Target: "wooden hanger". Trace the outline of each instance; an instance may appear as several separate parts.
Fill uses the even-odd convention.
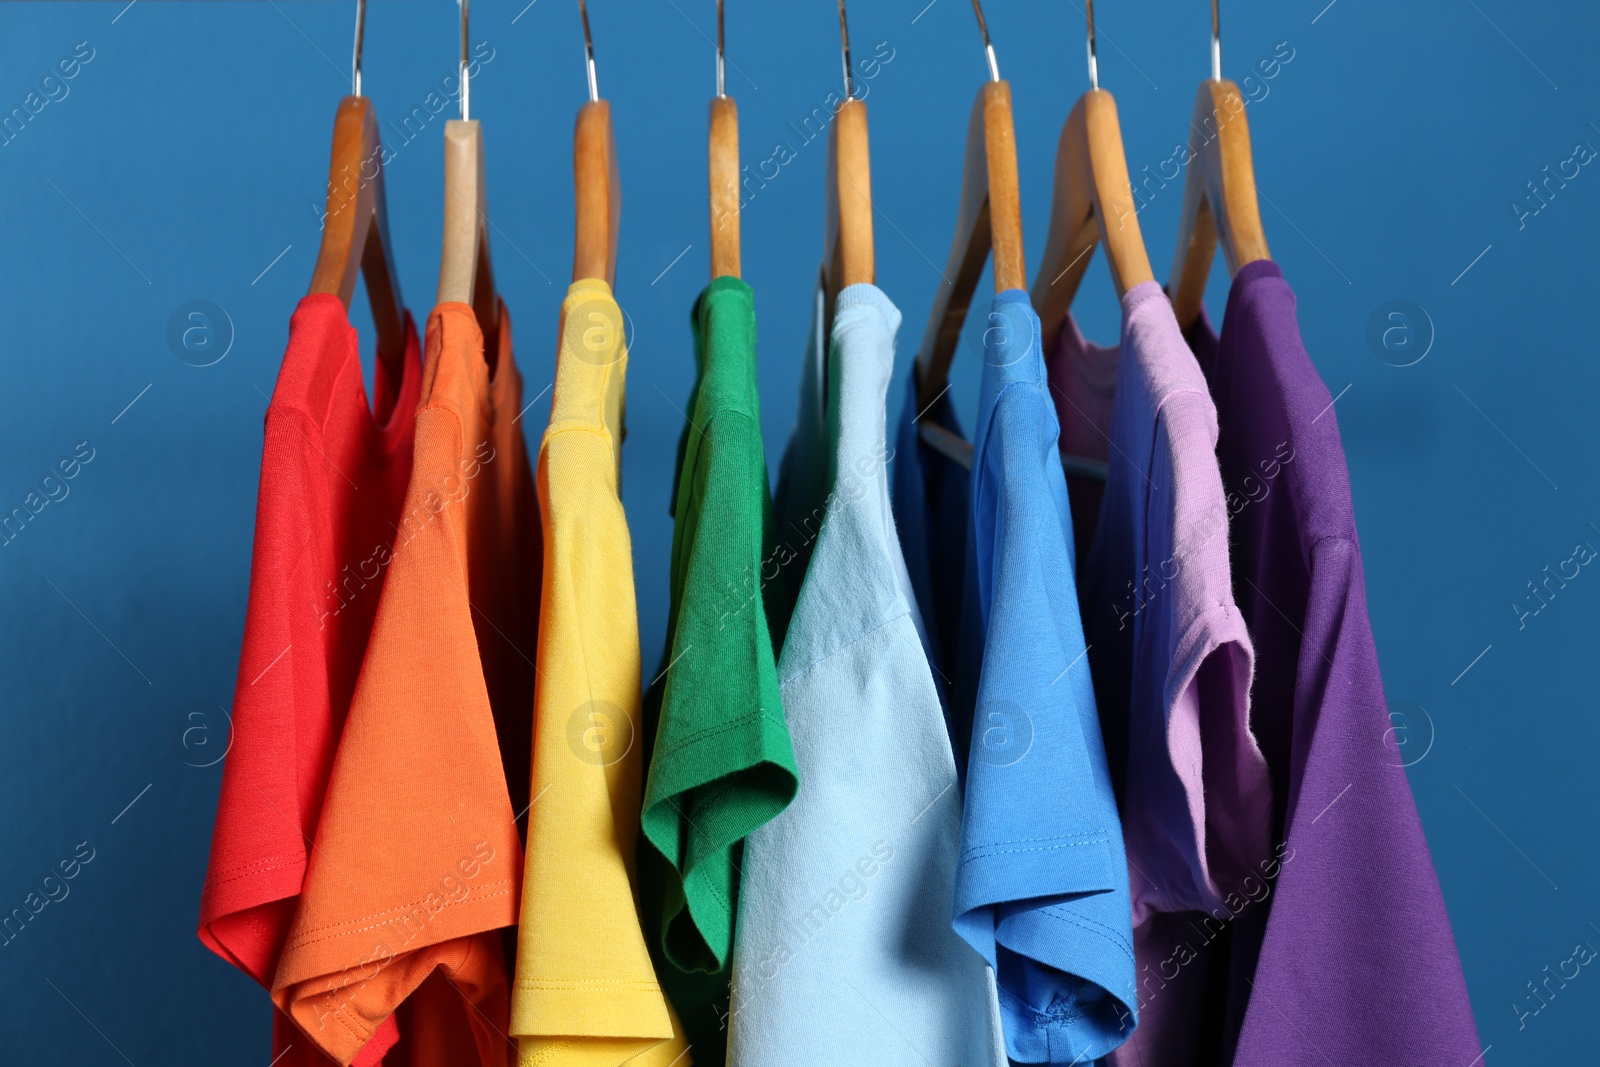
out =
[[[584,31],[590,99],[579,109],[574,134],[574,170],[576,205],[576,226],[573,279],[602,278],[614,291],[621,198],[620,184],[609,104],[599,97],[592,42],[584,0],[578,0]]]
[[[469,118],[467,39],[468,0],[461,0],[461,58],[459,66],[461,118],[447,121],[445,129],[445,182],[444,229],[437,303],[458,302],[471,304],[486,338],[498,327],[498,299],[494,286],[487,231],[486,195],[481,124]]]
[[[740,277],[740,173],[737,108],[734,100],[725,94],[725,65],[723,0],[718,0],[716,70],[717,92],[710,106],[709,161],[711,277]]]
[[[1198,319],[1211,266],[1219,238],[1230,277],[1247,263],[1270,258],[1259,213],[1245,101],[1232,81],[1221,78],[1218,0],[1213,0],[1212,78],[1200,85],[1190,126],[1190,161],[1185,183],[1179,236],[1168,290],[1179,325],[1186,329]]]
[[[973,0],[992,76],[978,92],[969,120],[960,204],[954,238],[944,277],[946,282],[936,296],[916,364],[919,410],[924,411],[948,388],[948,374],[977,282],[992,248],[996,293],[1026,285],[1014,130],[1009,84],[999,78],[997,62],[978,0]],[[923,438],[937,437],[941,428],[923,423]]]
[[[363,275],[377,335],[376,352],[391,388],[397,388],[402,377],[406,342],[405,311],[393,262],[386,212],[382,150],[374,109],[361,92],[360,62],[366,0],[359,0],[352,75],[353,94],[341,99],[335,119],[327,198],[320,249],[308,292],[336,295],[348,311],[353,299],[358,273]]]
[[[1154,279],[1139,227],[1114,98],[1098,85],[1092,0],[1087,0],[1090,88],[1077,102],[1065,122],[1058,143],[1050,224],[1044,257],[1030,295],[1041,321],[1042,339],[1047,347],[1053,346],[1097,244],[1103,244],[1118,298],[1133,286]]]
[[[826,180],[826,220],[823,277],[824,299],[824,338],[829,337],[836,298],[843,288],[856,284],[872,284],[875,280],[873,215],[867,116],[865,102],[855,97],[844,0],[838,0],[846,98],[834,116],[829,132]]]

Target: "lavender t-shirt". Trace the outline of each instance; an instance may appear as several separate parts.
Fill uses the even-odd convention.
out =
[[[1083,567],[1080,596],[1096,696],[1118,795],[1129,864],[1139,988],[1140,1028],[1114,1058],[1119,1063],[1172,1063],[1200,1042],[1207,969],[1179,949],[1229,922],[1261,897],[1272,859],[1269,832],[1270,798],[1266,763],[1249,729],[1252,641],[1234,599],[1229,560],[1228,511],[1216,455],[1217,419],[1205,381],[1159,285],[1148,281],[1124,294],[1121,344],[1116,350],[1087,345],[1069,319],[1061,332],[1051,370],[1063,440],[1109,463],[1092,546]],[[1102,394],[1112,384],[1109,406]]]
[[[1386,738],[1391,728],[1367,611],[1348,475],[1332,400],[1302,345],[1292,293],[1275,262],[1260,261],[1243,266],[1233,279],[1220,341],[1203,322],[1189,337],[1210,382],[1220,421],[1219,460],[1230,495],[1238,601],[1256,643],[1253,727],[1271,771],[1277,876],[1267,901],[1233,924],[1227,1030],[1237,1067],[1384,1062],[1419,1067],[1464,1067],[1482,1056],[1456,947],[1404,769]]]

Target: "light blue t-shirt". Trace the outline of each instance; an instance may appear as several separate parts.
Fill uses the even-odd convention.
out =
[[[1005,1067],[993,970],[949,928],[961,813],[956,770],[893,521],[887,483],[886,396],[900,314],[876,286],[856,284],[840,292],[825,365],[820,297],[802,373],[799,420],[782,465],[776,514],[773,595],[792,585],[782,575],[804,571],[777,669],[799,773],[799,789],[787,810],[746,838],[734,959],[729,1062],[734,1067],[814,1067],[819,1064],[869,1067]]]
[[[1038,321],[1024,291],[997,294],[987,328],[966,529],[957,527],[949,501],[966,476],[950,459],[916,441],[914,399],[903,414],[895,511],[908,556],[922,564],[913,577],[923,603],[930,643],[947,662],[936,666],[953,677],[949,703],[950,725],[969,739],[953,927],[997,969],[1007,1053],[1019,1063],[1084,1064],[1114,1049],[1128,1037],[1136,1004],[1128,871],[1097,715],[1075,586],[1072,529],[1058,445],[1059,426],[1046,381]],[[951,578],[952,543],[966,552],[965,575],[958,597]],[[955,430],[953,412],[945,405],[927,414]]]

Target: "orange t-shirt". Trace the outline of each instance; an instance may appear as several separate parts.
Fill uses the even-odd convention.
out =
[[[247,616],[207,878],[201,898],[199,936],[206,946],[269,987],[293,918],[337,747],[380,596],[393,531],[409,484],[421,365],[415,330],[408,315],[402,378],[392,381],[382,360],[375,369],[376,414],[367,406],[355,329],[337,296],[315,293],[302,299],[291,319],[290,338],[266,417]],[[328,1063],[281,1012],[273,1012],[272,1062],[278,1067],[327,1067]],[[363,1063],[376,1064],[401,1035],[393,1024],[369,1041]],[[223,737],[196,736],[223,749]]]
[[[327,1055],[346,1065],[403,1000],[428,982],[411,1004],[413,1064],[505,1064],[508,1058],[509,999],[499,929],[516,923],[523,858],[503,767],[521,768],[516,795],[526,795],[540,564],[539,517],[525,444],[520,432],[521,380],[511,356],[509,320],[501,307],[498,336],[486,342],[468,305],[447,302],[430,315],[411,478],[373,628],[337,754],[298,909],[273,984],[273,999]],[[461,996],[440,996],[442,974]]]

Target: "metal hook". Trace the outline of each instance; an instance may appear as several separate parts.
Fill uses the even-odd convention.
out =
[[[1093,6],[1093,0],[1086,0],[1087,26],[1087,62],[1091,90],[1099,90],[1098,77],[1095,24]]]
[[[979,0],[972,0],[973,6],[984,42],[987,61],[990,69],[991,81],[997,82],[1001,80],[996,55],[990,39],[984,15]]]
[[[584,35],[590,102],[598,102],[599,96],[595,61],[591,35],[585,0],[578,0]]]
[[[846,100],[854,98],[854,82],[850,52],[845,0],[838,0],[838,4],[842,49],[842,57],[844,72],[844,83],[846,90]]]
[[[716,55],[716,98],[725,98],[725,49],[724,26],[724,9],[723,0],[717,0],[717,32]]]
[[[1212,22],[1211,49],[1212,81],[1221,81],[1220,34],[1219,0],[1212,0],[1211,4]]]
[[[469,0],[458,0],[460,15],[460,54],[459,67],[460,89],[460,116],[462,120],[468,120],[469,116],[468,35]]]
[[[358,0],[358,8],[355,29],[352,64],[352,95],[358,97],[362,96],[362,87],[361,66],[366,0]]]

